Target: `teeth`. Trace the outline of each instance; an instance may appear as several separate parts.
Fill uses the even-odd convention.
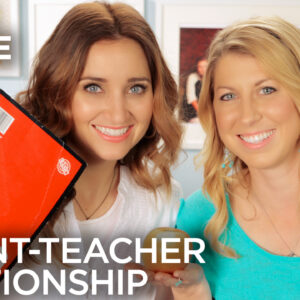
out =
[[[265,132],[255,135],[250,136],[246,136],[240,135],[240,138],[249,143],[254,144],[258,144],[262,142],[262,141],[266,139],[274,133],[274,130],[270,130],[270,131]]]
[[[98,130],[102,133],[109,136],[121,136],[123,135],[128,131],[129,127],[127,127],[119,129],[114,129],[105,127],[95,126],[97,130]]]

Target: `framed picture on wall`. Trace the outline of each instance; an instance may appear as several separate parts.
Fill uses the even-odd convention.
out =
[[[19,0],[1,0],[0,3],[0,77],[16,77],[20,76],[21,70],[20,62],[19,39]]]
[[[199,28],[195,27],[181,27],[180,30],[179,78],[179,95],[180,99],[179,116],[183,122],[193,124],[199,124],[199,120],[197,116],[199,95],[201,90],[203,77],[205,74],[207,63],[207,51],[211,41],[216,33],[221,28],[207,28],[203,27]]]
[[[202,0],[150,0],[155,18],[154,29],[162,51],[167,63],[179,86],[179,92],[183,98],[184,78],[188,72],[193,72],[198,55],[193,53],[189,59],[188,56],[189,50],[185,48],[190,46],[182,44],[186,43],[181,40],[185,35],[193,35],[195,42],[200,47],[199,56],[204,52],[201,45],[207,43],[211,38],[214,33],[213,31],[224,27],[236,21],[260,15],[265,16],[279,16],[298,26],[300,25],[300,2],[297,0],[283,1],[285,0],[254,0],[249,3],[243,3],[238,0],[216,0],[212,1]],[[184,120],[183,125],[185,129],[185,133],[182,147],[185,149],[202,149],[205,138],[205,134],[200,124],[189,122]],[[186,70],[191,67],[191,71]]]

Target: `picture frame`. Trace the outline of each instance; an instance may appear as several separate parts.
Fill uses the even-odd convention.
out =
[[[0,59],[0,77],[16,77],[20,76],[21,71],[20,52],[20,39],[19,8],[19,0],[1,0],[0,5],[0,47],[0,54],[3,59]]]
[[[212,1],[204,0],[150,0],[155,18],[154,29],[163,54],[170,69],[177,83],[179,84],[179,74],[180,67],[179,63],[180,51],[180,29],[186,27],[193,28],[222,28],[236,21],[245,19],[256,16],[267,16],[277,15],[298,26],[300,25],[300,2],[296,0],[283,1],[285,0],[254,0],[246,4],[236,0],[216,0]],[[184,136],[182,148],[187,149],[202,149],[205,138],[205,134],[200,124],[194,124],[184,123]]]
[[[214,36],[222,28],[210,27],[187,27],[181,26],[180,29],[179,76],[178,80],[179,100],[179,117],[184,123],[199,124],[199,120],[197,116],[197,107],[203,79],[207,65],[207,50]]]
[[[69,10],[74,6],[80,3],[91,2],[91,0],[87,1],[88,0],[28,0],[28,8],[29,30],[29,65],[31,65],[35,55],[48,38],[64,15]],[[119,1],[115,0],[109,0],[110,3],[117,2],[123,2],[128,4],[132,6],[137,10],[144,16],[144,0],[123,0]]]

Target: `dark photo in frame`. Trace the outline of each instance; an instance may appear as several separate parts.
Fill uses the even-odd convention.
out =
[[[201,89],[202,79],[205,73],[207,61],[207,51],[214,36],[221,28],[180,28],[180,55],[179,78],[179,86],[180,104],[179,115],[181,120],[188,123],[199,123],[197,116],[198,100]]]

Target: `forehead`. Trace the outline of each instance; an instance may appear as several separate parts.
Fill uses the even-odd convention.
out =
[[[240,80],[250,81],[252,77],[269,77],[259,61],[254,57],[252,55],[233,52],[228,52],[230,53],[223,54],[217,61],[215,65],[213,79],[214,83],[221,81],[231,82],[235,79]]]
[[[110,74],[118,72],[124,74],[129,71],[132,72],[143,73],[143,75],[148,74],[149,70],[147,60],[144,52],[142,48],[139,43],[132,39],[126,38],[119,38],[121,39],[109,40],[101,40],[96,42],[90,47],[86,61],[84,73],[89,72],[105,73]]]

